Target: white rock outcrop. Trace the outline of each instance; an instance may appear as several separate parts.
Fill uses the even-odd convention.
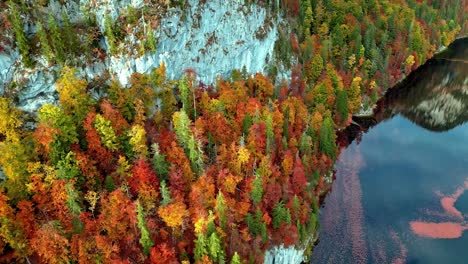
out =
[[[3,52],[0,52],[0,96],[2,96],[11,82],[16,68],[15,64],[17,63],[17,58],[18,60],[19,55],[18,51],[12,49],[8,46],[1,46],[5,48],[4,49]]]
[[[299,264],[303,262],[304,258],[304,250],[300,250],[296,249],[293,245],[285,248],[282,244],[281,246],[276,246],[271,249],[267,250],[265,253],[264,264]]]
[[[213,83],[218,76],[229,76],[232,70],[245,68],[250,73],[265,72],[274,57],[273,50],[277,37],[277,23],[282,20],[276,15],[271,15],[268,10],[255,4],[244,6],[244,1],[234,0],[230,1],[218,0],[207,1],[203,5],[196,0],[189,0],[187,9],[183,11],[175,8],[169,9],[165,18],[161,20],[157,30],[153,33],[157,41],[157,52],[138,55],[137,47],[141,45],[134,35],[127,36],[119,53],[113,56],[107,56],[103,62],[85,63],[78,70],[80,75],[89,81],[107,71],[115,76],[124,86],[128,84],[131,73],[148,73],[162,63],[166,64],[168,78],[179,78],[187,68],[197,72],[197,79],[206,84]],[[12,80],[23,87],[18,96],[20,108],[32,112],[38,109],[42,104],[55,102],[55,89],[54,84],[58,75],[58,69],[39,63],[35,69],[29,70],[22,68],[18,51],[7,46],[0,54],[0,96],[8,88]],[[64,5],[59,5],[57,0],[51,0],[48,7],[49,11],[58,13],[67,12],[72,21],[78,21],[84,17],[85,12],[95,13],[99,27],[104,31],[105,13],[115,20],[130,6],[137,8],[143,7],[143,0],[88,0],[72,1]],[[25,25],[29,34],[33,34],[36,29]],[[101,46],[106,49],[106,41],[103,40]]]
[[[242,1],[230,1],[216,0],[208,1],[204,4],[199,4],[196,0],[189,1],[190,8],[184,11],[177,9],[169,10],[169,17],[163,18],[157,31],[153,32],[158,42],[156,53],[147,53],[140,57],[130,56],[125,53],[110,57],[106,61],[109,71],[115,74],[123,85],[127,84],[132,72],[148,73],[162,62],[166,64],[168,78],[179,78],[187,68],[195,71],[200,81],[206,84],[212,83],[219,76],[228,76],[233,69],[240,69],[245,67],[248,73],[265,72],[268,63],[272,61],[274,45],[277,39],[277,25],[278,17],[273,18],[268,16],[268,11],[257,5],[245,6]],[[103,24],[102,18],[98,23]]]

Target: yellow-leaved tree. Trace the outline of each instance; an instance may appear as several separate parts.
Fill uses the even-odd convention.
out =
[[[28,180],[27,168],[26,164],[32,158],[32,142],[30,142],[30,137],[27,137],[19,130],[23,124],[21,111],[15,108],[11,99],[0,97],[0,166],[2,169],[6,179],[2,184],[7,192],[9,198],[15,203],[27,196],[25,185]]]
[[[60,79],[58,79],[56,83],[57,91],[59,94],[59,101],[62,108],[65,114],[74,116],[75,124],[81,124],[89,110],[92,103],[92,98],[86,90],[87,86],[87,81],[78,79],[75,75],[75,70],[67,67],[62,68],[62,75]]]
[[[348,94],[348,101],[349,111],[352,113],[359,111],[361,104],[361,89],[360,85],[362,80],[361,77],[355,77],[352,82],[350,88],[347,90]]]
[[[188,210],[186,209],[186,205],[181,201],[176,201],[174,202],[164,206],[160,206],[158,210],[158,215],[161,217],[168,227],[175,229],[182,227],[185,219],[188,215]]]
[[[140,155],[144,157],[148,156],[147,155],[148,150],[146,144],[146,132],[144,128],[140,125],[134,125],[129,132],[130,139],[129,143],[131,144],[133,151]]]
[[[94,125],[99,135],[104,146],[106,146],[109,150],[114,151],[118,149],[118,144],[116,135],[112,127],[111,122],[103,117],[99,114],[97,114],[96,117]]]
[[[23,123],[21,119],[22,115],[21,111],[15,108],[11,99],[7,98],[0,97],[0,135],[4,135],[5,141],[12,142],[18,142],[20,138],[19,132],[19,128],[21,127]]]

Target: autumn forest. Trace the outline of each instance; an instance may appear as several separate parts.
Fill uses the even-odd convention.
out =
[[[321,198],[330,186],[335,161],[340,151],[336,143],[336,131],[347,127],[353,114],[370,109],[385,91],[467,30],[468,6],[459,0],[312,0],[250,1],[286,17],[293,28],[280,36],[275,46],[276,60],[291,68],[291,79],[279,79],[275,65],[266,73],[249,74],[243,69],[233,70],[230,76],[219,78],[209,85],[197,81],[197,72],[187,68],[180,79],[169,79],[165,65],[161,64],[149,74],[134,73],[127,88],[110,76],[95,84],[79,77],[67,56],[75,56],[81,48],[66,48],[78,45],[68,34],[81,34],[71,27],[65,29],[45,24],[37,36],[25,36],[21,24],[21,14],[33,7],[27,0],[9,1],[8,25],[4,29],[13,32],[24,64],[34,65],[33,54],[40,56],[59,54],[64,57],[50,57],[50,63],[60,65],[61,73],[56,83],[58,103],[44,105],[34,114],[26,114],[15,106],[15,99],[7,96],[0,97],[0,166],[5,176],[0,185],[0,263],[263,263],[265,251],[274,246],[293,246],[304,249],[306,257],[313,253],[313,244],[319,233],[318,213]],[[177,8],[184,8],[185,1],[173,1]],[[113,24],[103,35],[112,33]]]

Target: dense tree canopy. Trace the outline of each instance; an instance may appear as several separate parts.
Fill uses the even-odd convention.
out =
[[[288,46],[279,47],[278,52],[294,52],[299,64],[292,67],[291,80],[278,84],[275,79],[260,73],[249,75],[234,70],[231,79],[219,79],[211,86],[197,85],[193,73],[189,70],[178,80],[168,80],[164,64],[149,74],[133,74],[127,88],[112,80],[100,84],[100,96],[95,96],[95,87],[77,77],[73,69],[64,66],[57,84],[58,103],[45,105],[38,111],[34,125],[24,125],[28,117],[15,107],[11,99],[0,98],[0,165],[5,176],[0,185],[0,262],[61,263],[174,263],[181,262],[214,263],[262,263],[264,250],[277,244],[305,246],[316,231],[319,197],[339,151],[335,141],[337,128],[349,125],[350,115],[375,102],[377,95],[432,55],[439,46],[449,44],[462,29],[463,8],[458,0],[435,1],[401,0],[397,1],[283,0],[258,2],[274,7],[269,12],[282,10],[299,18],[288,38],[280,37]],[[61,65],[79,51],[71,23],[65,13],[58,24],[56,16],[37,23],[38,47],[49,62],[54,58]],[[10,19],[24,64],[35,47],[29,47],[21,22],[22,7],[12,0]],[[111,18],[106,15],[103,32],[110,53],[119,52],[119,35]],[[155,40],[148,38],[148,49],[154,51]]]

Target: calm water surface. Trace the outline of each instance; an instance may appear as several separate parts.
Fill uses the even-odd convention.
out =
[[[468,263],[468,229],[468,199],[468,123],[468,74],[468,39],[457,42],[444,52],[409,76],[402,84],[391,91],[379,103],[373,118],[354,120],[361,125],[351,127],[341,135],[341,141],[345,146],[336,165],[336,178],[331,191],[327,196],[320,215],[320,240],[313,253],[312,263]]]

